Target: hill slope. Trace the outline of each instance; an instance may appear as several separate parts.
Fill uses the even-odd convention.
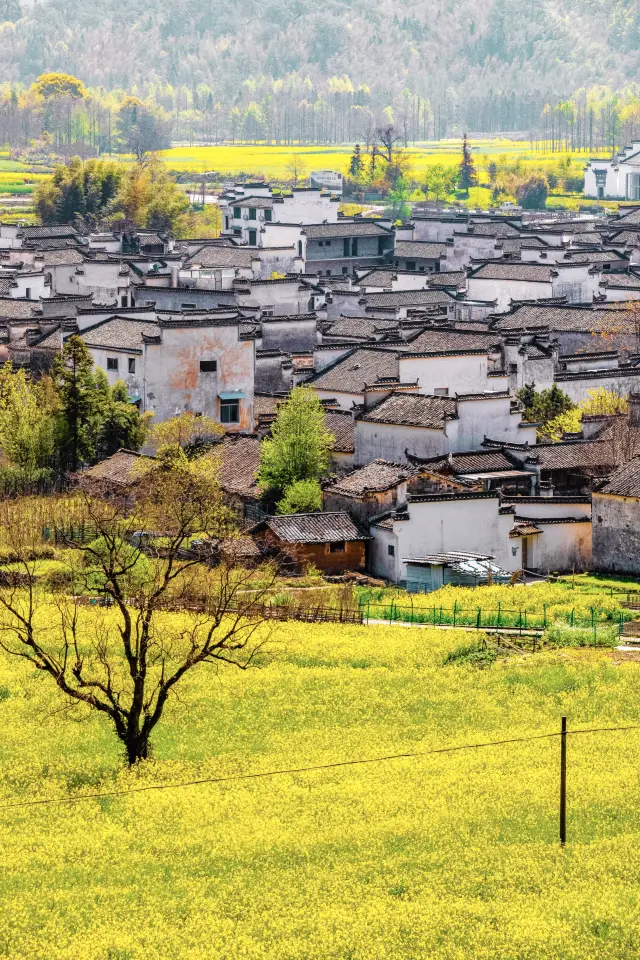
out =
[[[22,16],[0,28],[0,80],[30,82],[43,70],[62,70],[79,75],[87,84],[113,87],[162,83],[193,85],[206,82],[223,99],[230,102],[248,76],[279,78],[295,72],[310,77],[316,87],[323,78],[347,74],[355,84],[366,83],[382,99],[391,97],[407,85],[417,94],[435,99],[444,95],[463,101],[470,92],[566,95],[577,88],[605,82],[619,87],[634,79],[640,42],[640,8],[636,0],[410,0],[377,3],[367,0],[229,0],[102,0],[22,0]],[[0,15],[15,16],[14,0],[0,0]]]

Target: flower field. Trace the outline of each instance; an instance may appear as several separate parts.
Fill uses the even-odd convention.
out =
[[[620,960],[636,956],[640,938],[638,825],[640,730],[570,737],[568,846],[557,845],[558,739],[536,740],[468,751],[46,806],[0,809],[1,897],[0,955],[15,960],[288,960],[338,958],[345,960]],[[640,663],[619,661],[611,651],[575,650],[509,658],[483,670],[445,663],[447,655],[474,636],[468,633],[397,627],[314,626],[291,623],[277,627],[268,661],[250,671],[193,672],[158,729],[154,760],[135,773],[123,771],[116,743],[103,720],[67,710],[47,678],[0,654],[0,805],[173,782],[279,770],[556,732],[563,714],[571,729],[637,724]]]

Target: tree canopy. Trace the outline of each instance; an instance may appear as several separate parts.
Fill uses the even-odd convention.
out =
[[[271,430],[271,436],[264,440],[261,447],[261,457],[258,478],[263,486],[277,494],[286,494],[290,487],[300,481],[316,481],[326,475],[329,464],[331,445],[335,440],[325,427],[324,410],[317,395],[307,387],[298,387],[279,405],[278,413]]]

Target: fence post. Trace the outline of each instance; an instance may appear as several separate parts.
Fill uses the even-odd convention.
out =
[[[370,607],[370,600],[368,600],[367,603],[367,625],[369,625]]]
[[[592,625],[594,644],[594,646],[597,646],[597,634],[595,620],[595,611],[593,607],[591,609]]]
[[[519,613],[519,627],[520,637],[522,634],[522,608],[520,608]]]
[[[477,628],[480,628],[481,624],[482,613],[482,609],[480,605],[477,610]]]
[[[547,626],[547,606],[546,602],[543,606],[543,627],[546,628]]]
[[[497,626],[499,627],[500,626],[501,614],[501,601],[498,601],[497,622]]]
[[[562,716],[561,725],[561,739],[560,776],[560,843],[563,848],[566,842],[566,772],[567,756],[566,752],[567,742],[567,718]]]
[[[573,607],[571,613],[571,618],[570,625],[573,627],[575,624],[575,607]]]
[[[453,626],[456,627],[456,623],[457,605],[457,601],[458,600],[454,601],[453,612]]]

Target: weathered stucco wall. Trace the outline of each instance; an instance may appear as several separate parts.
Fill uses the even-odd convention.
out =
[[[636,574],[640,572],[640,500],[593,493],[593,550],[592,565],[594,569],[614,573],[628,572]]]

